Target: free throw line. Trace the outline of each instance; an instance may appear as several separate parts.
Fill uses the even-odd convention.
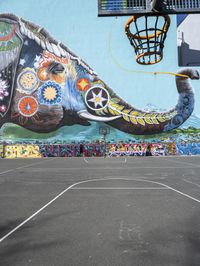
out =
[[[165,190],[170,188],[162,187],[74,187],[70,189],[73,190]]]

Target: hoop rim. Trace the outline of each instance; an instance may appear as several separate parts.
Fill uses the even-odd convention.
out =
[[[152,65],[158,63],[162,60],[163,56],[164,55],[160,52],[145,52],[136,56],[136,62],[141,65]],[[156,62],[155,60],[151,62],[145,63],[145,62],[143,63],[138,60],[142,57],[148,56],[155,55],[155,54],[159,56],[159,58]]]
[[[170,25],[171,21],[169,15],[165,14],[161,14],[157,15],[153,14],[154,15],[147,15],[152,17],[155,16],[161,16],[165,18],[167,22],[164,25],[163,29],[158,31],[154,34],[149,35],[148,37],[146,36],[139,36],[135,34],[132,34],[130,30],[130,24],[135,21],[139,18],[144,16],[145,15],[141,15],[137,14],[133,16],[126,22],[125,27],[125,33],[126,33],[128,37],[133,38],[139,40],[144,40],[151,39],[157,37],[163,33],[166,33]]]
[[[110,128],[107,126],[100,126],[99,129],[99,133],[102,134],[107,134],[105,135],[110,134]]]

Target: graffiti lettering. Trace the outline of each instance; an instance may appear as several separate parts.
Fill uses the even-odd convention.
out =
[[[4,158],[10,158],[8,159],[19,158],[41,158],[41,155],[39,151],[39,146],[37,145],[5,145],[4,150]]]

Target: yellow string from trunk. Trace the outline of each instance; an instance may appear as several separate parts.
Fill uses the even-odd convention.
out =
[[[156,75],[158,74],[171,75],[185,78],[189,78],[189,76],[184,74],[182,74],[171,72],[165,72],[159,71],[151,72],[135,70],[131,70],[126,68],[117,61],[112,52],[111,46],[112,34],[112,30],[111,28],[109,35],[108,45],[109,47],[109,52],[112,59],[118,67],[120,67],[123,71],[131,73],[146,74]],[[115,22],[113,25],[114,26]]]

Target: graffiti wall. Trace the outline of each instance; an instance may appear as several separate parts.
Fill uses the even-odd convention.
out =
[[[137,144],[128,144],[121,143],[117,144],[110,144],[109,147],[108,157],[119,156],[144,156],[148,155],[155,156],[174,155],[176,154],[176,144],[175,147],[170,143],[165,144],[159,143],[145,144],[147,143]],[[149,151],[149,155],[148,153]]]
[[[76,157],[80,156],[80,150],[79,145],[40,145],[40,146],[39,150],[42,157]]]
[[[82,145],[80,145],[80,147],[82,146],[83,149],[82,152],[81,156],[82,155],[86,157],[92,157],[90,156],[97,157],[104,157],[106,154],[106,149],[105,144],[86,144]],[[81,153],[81,148],[80,149],[80,153]]]
[[[177,151],[176,144],[172,143],[167,143],[164,145],[159,143],[147,144],[127,144],[123,143],[113,144],[106,145],[102,143],[103,144],[94,144],[60,145],[59,144],[55,145],[3,145],[0,146],[0,152],[1,158],[13,159],[18,158],[34,158],[57,157],[82,157],[80,156],[89,157],[105,157],[134,156],[147,156],[148,150],[150,151],[150,155],[153,156],[176,155]],[[182,144],[178,146],[178,154],[191,154],[188,152],[192,148],[185,145],[186,144]],[[192,146],[193,154],[197,154],[200,149],[200,145]]]
[[[190,143],[182,142],[177,144],[172,142],[173,143],[153,143],[149,144],[145,143],[131,144],[119,143],[106,145],[102,144],[60,145],[59,144],[55,145],[0,145],[0,158],[6,158],[10,159],[21,158],[34,158],[57,157],[82,157],[80,156],[89,157],[110,157],[133,156],[148,156],[148,150],[151,156],[180,155],[200,155],[200,143]]]
[[[183,143],[178,143],[177,146],[177,153],[181,155],[199,155],[200,153],[200,143],[189,143],[181,142]]]
[[[60,145],[56,144],[58,145],[4,145],[6,146],[1,145],[0,148],[0,154],[2,158],[14,159],[15,158],[35,158],[56,157],[78,157],[82,156],[89,157],[93,156],[97,157],[101,157],[106,155],[106,149],[104,144],[100,144],[68,145]]]
[[[170,28],[165,41],[165,49],[162,61],[151,66],[138,65],[133,55],[132,48],[125,36],[124,27],[128,17],[110,18],[97,18],[96,0],[83,6],[81,0],[77,0],[75,6],[73,0],[69,0],[57,5],[55,0],[56,11],[50,0],[40,1],[29,0],[26,4],[26,13],[24,13],[24,3],[13,0],[13,5],[8,5],[5,0],[1,5],[0,24],[0,122],[2,142],[9,144],[28,143],[39,144],[42,156],[50,156],[59,155],[63,157],[74,156],[79,152],[75,147],[81,143],[93,143],[104,138],[99,129],[103,127],[109,127],[109,133],[105,136],[108,143],[160,143],[152,146],[152,154],[158,155],[168,154],[164,143],[200,142],[200,94],[197,82],[199,68],[181,69],[176,60],[178,54],[176,42],[177,25],[175,15],[171,20]],[[120,147],[112,147],[113,152],[134,155],[145,153],[144,145],[126,146]],[[101,148],[95,150],[89,146],[83,151],[84,155],[102,153]],[[190,19],[198,25],[198,18],[194,16],[180,22],[179,26]],[[77,6],[82,7],[82,12],[77,13]],[[175,154],[175,150],[169,148],[169,153]],[[194,44],[197,40],[189,36]],[[52,145],[59,142],[59,146]],[[41,146],[45,144],[54,146]],[[55,21],[55,16],[60,19]],[[138,25],[144,28],[146,25]]]
[[[173,143],[169,143],[165,144],[165,154],[168,155],[174,155],[178,154],[177,150],[177,146],[175,142],[171,142]]]
[[[4,156],[4,149],[3,145],[0,145],[0,158],[3,158]]]
[[[116,156],[144,156],[146,152],[146,144],[126,144],[120,143],[118,144],[110,144],[109,149],[109,157]]]
[[[17,158],[41,158],[41,155],[39,150],[39,146],[37,145],[5,145],[4,150],[4,158],[12,159]]]

